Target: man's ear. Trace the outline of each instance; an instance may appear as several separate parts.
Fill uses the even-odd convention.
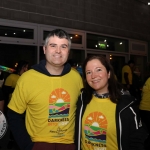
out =
[[[46,48],[47,47],[43,46],[43,51],[45,55]]]

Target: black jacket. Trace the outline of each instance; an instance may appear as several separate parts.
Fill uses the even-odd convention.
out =
[[[135,100],[133,97],[126,93],[122,92],[122,94],[121,98],[118,102],[116,108],[116,128],[117,132],[116,134],[117,136],[118,150],[144,150],[144,142],[147,136],[147,134],[145,130],[143,128],[140,118],[137,106],[134,106]],[[82,121],[82,117],[86,108],[87,103],[84,103],[84,99],[86,96],[86,94],[82,88],[81,93],[81,95],[77,103],[76,117],[75,130],[75,138],[76,150],[80,150],[81,149],[80,145],[81,146],[80,142],[81,140],[81,130],[82,124],[81,126]]]

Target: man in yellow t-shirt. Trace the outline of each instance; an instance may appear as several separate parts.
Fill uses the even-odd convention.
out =
[[[131,59],[130,61],[129,59],[128,64],[124,65],[122,69],[122,84],[127,88],[125,89],[129,90],[130,94],[132,95],[133,94],[132,89],[132,69],[134,65],[134,63]]]
[[[70,65],[67,62],[66,64],[71,46],[71,40],[69,35],[64,30],[60,29],[55,29],[48,34],[46,38],[44,43],[43,50],[45,55],[45,59],[40,61],[40,63],[35,65],[29,70],[20,77],[18,81],[9,104],[8,105],[9,110],[8,115],[8,119],[10,127],[17,142],[20,148],[26,150],[63,150],[75,150],[74,139],[75,115],[76,107],[76,103],[80,94],[80,90],[83,86],[82,79],[80,75],[76,70],[72,69]],[[21,119],[22,115],[25,111],[25,125]]]

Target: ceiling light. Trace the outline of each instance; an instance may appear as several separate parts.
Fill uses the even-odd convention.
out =
[[[150,2],[148,2],[148,5],[150,5]]]

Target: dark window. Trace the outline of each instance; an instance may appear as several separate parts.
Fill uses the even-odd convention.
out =
[[[120,52],[128,52],[128,40],[115,38],[104,36],[92,34],[87,33],[87,48],[101,50],[117,51]]]
[[[34,39],[34,30],[33,29],[21,28],[16,27],[2,26],[0,24],[0,36],[5,37],[17,38],[28,39]]]

